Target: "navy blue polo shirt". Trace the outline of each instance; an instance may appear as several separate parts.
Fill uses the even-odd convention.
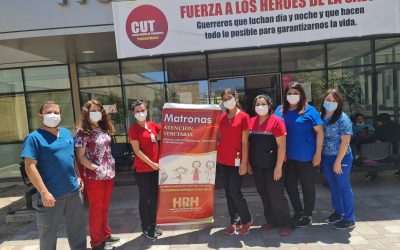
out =
[[[74,151],[74,139],[70,131],[64,128],[59,128],[59,137],[45,130],[41,129],[34,131],[27,136],[24,142],[21,157],[24,158],[30,158],[37,161],[37,168],[46,187],[55,198],[77,190],[79,187],[75,170]]]

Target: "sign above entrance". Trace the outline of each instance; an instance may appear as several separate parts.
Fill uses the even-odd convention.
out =
[[[198,51],[286,44],[350,37],[358,37],[379,34],[389,34],[400,33],[400,0],[254,0],[225,0],[221,1],[201,0],[171,0],[167,1],[151,0],[138,0],[123,2],[112,2],[118,58],[122,58]]]

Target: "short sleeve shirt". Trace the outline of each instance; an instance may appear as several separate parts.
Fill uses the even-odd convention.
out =
[[[37,161],[37,168],[42,179],[46,187],[54,197],[59,197],[79,189],[79,185],[77,181],[77,175],[75,171],[74,148],[74,140],[70,130],[63,128],[59,128],[58,136],[51,133],[43,129],[39,129],[34,131],[28,135],[24,142],[21,155],[22,158],[29,158]]]
[[[281,111],[282,107],[281,105],[276,108],[275,114],[284,120],[287,131],[287,135],[286,152],[288,159],[306,162],[312,161],[313,158],[316,151],[316,134],[314,130],[314,127],[322,124],[322,120],[319,113],[313,106],[309,105],[306,106],[304,113],[298,115],[298,110],[292,110],[294,111],[287,110],[283,116]]]
[[[161,130],[161,126],[151,121],[146,122],[148,129],[147,130],[136,123],[130,126],[129,131],[129,138],[132,142],[132,140],[137,140],[139,144],[140,149],[152,162],[159,163],[159,151],[158,142],[153,142],[151,138],[152,133],[156,139]],[[151,172],[156,171],[145,162],[136,156],[133,166],[136,172]]]
[[[109,180],[115,178],[115,160],[112,155],[111,148],[111,144],[112,142],[111,137],[108,133],[104,132],[99,129],[93,129],[91,134],[85,134],[83,130],[78,130],[78,131],[75,137],[75,148],[85,148],[85,155],[87,159],[98,166],[103,170],[104,170],[105,176],[99,176],[95,171],[85,168],[84,169],[84,176],[90,179],[103,180]]]
[[[284,122],[279,118],[272,114],[266,121],[259,125],[259,117],[257,116],[251,118],[250,125],[250,131],[249,140],[250,144],[249,153],[249,158],[251,166],[254,168],[270,169],[275,167],[277,158],[277,147],[276,138],[286,135],[286,130]]]
[[[228,166],[235,166],[235,160],[238,156],[241,160],[242,154],[242,131],[249,131],[250,121],[250,116],[241,110],[237,115],[229,119],[227,113],[223,113],[220,117],[220,138],[217,150],[217,163]]]
[[[324,142],[323,146],[322,155],[327,156],[332,156],[338,154],[341,142],[341,136],[346,135],[352,135],[352,123],[348,116],[344,113],[342,113],[338,120],[333,124],[328,124],[331,119],[331,117],[324,119],[323,123],[324,131]],[[346,154],[350,154],[351,150],[350,146],[349,146]]]

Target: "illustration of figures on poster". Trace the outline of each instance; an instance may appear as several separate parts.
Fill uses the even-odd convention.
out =
[[[180,160],[178,165],[176,165],[174,159],[176,156],[173,155],[166,158],[170,158],[165,160],[165,162],[160,172],[159,184],[163,185],[166,184],[214,184],[215,172],[216,171],[215,166],[215,153],[207,154],[194,157],[192,156],[179,156]]]

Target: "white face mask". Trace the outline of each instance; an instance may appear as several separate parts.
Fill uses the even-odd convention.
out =
[[[337,109],[338,103],[334,102],[326,101],[324,101],[323,106],[326,110],[328,112],[332,112],[336,110]]]
[[[137,120],[140,121],[145,121],[147,117],[147,112],[145,111],[143,112],[139,112],[134,115]]]
[[[269,110],[269,107],[266,105],[257,105],[259,106],[255,106],[255,111],[259,116],[263,116],[267,114]]]
[[[287,95],[286,100],[292,105],[298,104],[300,100],[300,95]]]
[[[89,113],[89,117],[91,121],[91,122],[96,123],[101,120],[102,120],[102,113],[99,111],[94,111],[96,112],[91,112]]]
[[[229,110],[234,109],[232,108],[236,107],[236,102],[235,98],[230,98],[232,99],[223,102],[224,107]]]
[[[53,127],[57,127],[61,120],[61,119],[60,115],[52,113],[50,114],[44,114],[43,117],[43,124],[48,127],[55,128]]]

